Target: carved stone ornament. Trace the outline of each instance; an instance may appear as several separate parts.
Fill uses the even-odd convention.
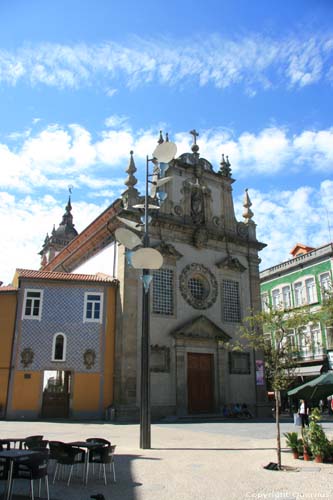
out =
[[[95,364],[96,354],[94,350],[92,349],[86,349],[86,350],[83,355],[84,363],[84,364],[87,369],[91,369],[94,365]]]
[[[243,238],[247,238],[248,236],[248,226],[242,222],[239,222],[237,226],[237,231],[240,237],[241,236]]]
[[[174,213],[178,216],[182,216],[183,214],[183,210],[181,206],[180,205],[176,205],[174,208]]]
[[[246,267],[242,265],[238,258],[229,255],[215,265],[219,268],[229,269],[233,271],[244,272],[246,269]]]
[[[208,232],[205,228],[201,227],[197,229],[196,229],[193,234],[193,241],[194,245],[198,248],[202,248],[204,247],[206,242],[207,242],[208,236]]]
[[[218,290],[218,285],[215,277],[208,268],[200,264],[193,263],[186,266],[181,273],[180,278],[180,290],[183,297],[194,309],[206,309],[212,306],[216,301]]]
[[[160,372],[170,372],[170,350],[167,346],[151,345],[150,370],[155,373]]]
[[[32,364],[34,356],[34,353],[32,349],[30,348],[25,348],[21,353],[21,362],[24,368],[27,367]]]
[[[173,245],[165,242],[166,241],[161,240],[161,241],[158,245],[153,248],[157,250],[162,254],[163,257],[172,257],[176,260],[180,259],[183,255],[179,252],[176,249]]]

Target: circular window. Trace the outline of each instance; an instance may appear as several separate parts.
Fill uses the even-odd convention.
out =
[[[199,264],[190,264],[184,268],[180,276],[180,288],[183,298],[192,306],[197,309],[205,309],[211,306],[215,302],[217,295],[217,282],[213,274],[205,267]]]

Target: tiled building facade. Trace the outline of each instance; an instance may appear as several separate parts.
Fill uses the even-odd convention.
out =
[[[40,271],[18,270],[13,282],[16,287],[17,301],[15,328],[13,339],[6,410],[6,417],[13,418],[61,417],[86,418],[103,418],[105,409],[113,403],[114,338],[117,281],[110,277],[79,274],[51,273]]]

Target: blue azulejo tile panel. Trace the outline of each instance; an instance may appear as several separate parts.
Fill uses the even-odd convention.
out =
[[[42,317],[41,321],[35,320],[24,320],[21,324],[21,331],[18,362],[17,368],[22,369],[20,354],[24,348],[31,348],[34,354],[32,363],[25,369],[36,370],[58,368],[94,372],[100,371],[100,352],[103,352],[104,333],[104,324],[96,323],[83,323],[84,294],[88,291],[94,293],[103,292],[103,288],[97,287],[92,288],[80,287],[55,287],[44,289]],[[62,362],[52,362],[53,339],[58,332],[66,336],[66,360]],[[95,352],[94,364],[88,368],[84,365],[84,354],[88,348]]]

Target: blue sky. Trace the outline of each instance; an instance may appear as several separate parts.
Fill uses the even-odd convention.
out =
[[[332,241],[333,189],[333,22],[333,3],[329,0],[258,0],[254,2],[239,0],[154,1],[76,0],[0,0],[0,221],[2,229],[2,257],[0,261],[0,281],[10,282],[16,267],[38,268],[40,249],[46,233],[60,222],[68,196],[68,186],[73,186],[72,200],[74,221],[79,232],[123,191],[130,149],[134,150],[139,180],[143,181],[145,157],[154,150],[160,129],[168,131],[180,154],[189,150],[191,143],[190,129],[197,128],[201,156],[206,157],[218,171],[221,153],[228,154],[232,165],[234,197],[237,218],[241,219],[244,188],[249,189],[259,239],[269,245],[261,254],[263,269],[289,258],[291,249],[298,241],[314,247]]]

